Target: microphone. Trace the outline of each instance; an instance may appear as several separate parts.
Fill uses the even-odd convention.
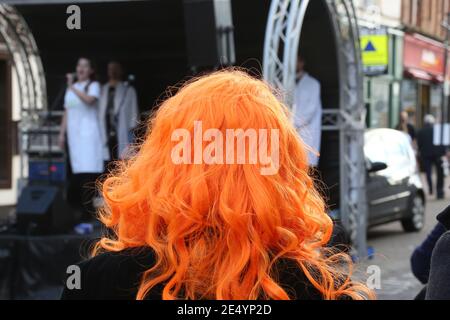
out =
[[[75,72],[71,72],[64,74],[64,76],[60,77],[67,81],[67,75],[71,75],[73,79],[73,82],[76,82],[77,80],[77,73]]]

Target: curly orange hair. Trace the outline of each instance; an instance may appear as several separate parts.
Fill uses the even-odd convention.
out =
[[[100,220],[115,232],[113,236],[103,238],[97,243],[96,254],[102,250],[117,251],[132,247],[149,246],[155,251],[156,264],[144,273],[136,299],[143,299],[155,285],[164,284],[162,299],[292,299],[277,281],[276,262],[283,258],[294,261],[316,289],[320,291],[325,299],[337,299],[344,296],[356,299],[372,298],[372,292],[363,285],[350,281],[351,262],[346,254],[332,254],[324,249],[331,236],[333,224],[326,212],[325,206],[309,175],[305,147],[291,123],[289,111],[276,97],[266,83],[237,70],[227,70],[213,73],[188,82],[174,95],[164,101],[149,123],[149,130],[137,153],[108,177],[101,186],[106,205],[100,212]],[[174,130],[182,127],[193,133],[193,121],[202,121],[204,129],[216,128],[225,133],[225,129],[279,129],[279,171],[273,175],[260,175],[260,164],[173,164],[171,152],[175,144],[170,138]]]

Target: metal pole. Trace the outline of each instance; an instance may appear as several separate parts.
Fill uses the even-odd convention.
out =
[[[442,93],[441,125],[440,140],[440,144],[443,145],[444,141],[444,126],[448,119],[448,105],[449,93],[448,72],[448,52],[449,48],[450,26],[450,13],[448,11],[446,21],[443,22],[442,25],[446,30],[446,36],[444,44],[444,73],[443,71],[444,79]]]

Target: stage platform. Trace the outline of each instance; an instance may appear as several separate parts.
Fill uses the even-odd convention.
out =
[[[93,244],[101,235],[101,230],[96,230],[91,234],[87,235],[67,234],[45,235],[22,235],[12,232],[4,232],[0,234],[0,300],[9,299],[17,300],[28,299],[59,299],[64,283],[67,266],[78,262],[87,257]]]

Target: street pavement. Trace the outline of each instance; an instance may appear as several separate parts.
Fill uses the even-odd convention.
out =
[[[377,298],[381,300],[409,300],[414,298],[423,286],[414,276],[411,271],[410,264],[410,258],[413,251],[426,237],[436,224],[436,215],[438,214],[450,204],[450,200],[449,179],[447,179],[446,188],[446,200],[437,200],[433,197],[428,197],[426,207],[426,222],[425,226],[421,232],[413,233],[407,233],[403,231],[400,222],[396,222],[380,226],[369,230],[368,235],[368,246],[373,247],[375,253],[373,258],[364,262],[357,266],[357,270],[360,275],[364,274],[368,265],[373,265],[378,266],[381,273],[381,288],[376,290]]]

